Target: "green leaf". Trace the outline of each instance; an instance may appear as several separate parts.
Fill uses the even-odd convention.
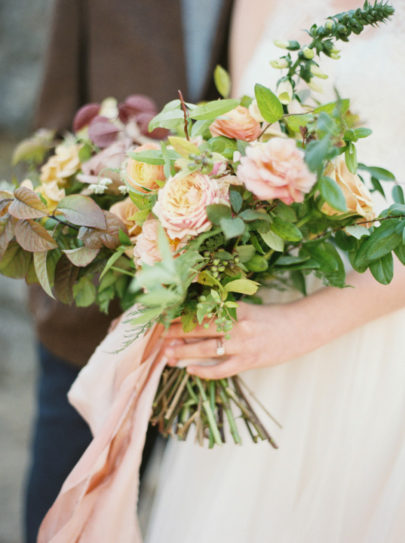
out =
[[[85,247],[81,247],[76,249],[66,250],[63,251],[67,257],[72,263],[74,265],[78,267],[85,267],[93,261],[99,252],[99,249],[92,249]]]
[[[316,172],[318,170],[322,167],[325,160],[328,156],[330,152],[331,144],[330,136],[326,136],[321,139],[312,141],[307,145],[305,152],[305,160],[309,168],[312,172]]]
[[[0,273],[6,277],[17,278],[24,278],[29,270],[31,259],[31,253],[24,250],[14,241],[9,244],[0,261]]]
[[[269,232],[263,233],[260,234],[263,240],[268,246],[270,248],[274,250],[274,251],[281,252],[284,250],[284,242],[282,238],[278,235],[272,231],[270,230]]]
[[[401,243],[402,235],[396,231],[397,221],[387,221],[378,226],[369,237],[362,242],[353,260],[352,265],[356,270],[361,272],[365,270],[369,263],[374,260],[378,260],[396,248]]]
[[[150,323],[154,321],[158,318],[161,313],[161,308],[157,307],[153,308],[147,309],[142,310],[140,314],[135,318],[131,319],[130,323],[134,326],[138,326],[143,325]]]
[[[15,149],[12,158],[12,164],[15,165],[20,162],[23,161],[33,162],[39,164],[43,161],[46,153],[51,148],[54,134],[53,130],[40,129],[31,137],[20,142]]]
[[[226,218],[231,218],[232,216],[231,208],[229,206],[222,204],[212,204],[207,206],[206,210],[208,218],[213,224],[218,225],[220,224],[221,219]]]
[[[385,192],[379,180],[373,176],[371,178],[371,182],[373,186],[374,190],[378,191],[385,199],[386,197]]]
[[[323,198],[330,206],[339,211],[343,212],[347,211],[347,207],[345,198],[341,189],[334,179],[326,176],[322,176],[319,181],[318,184],[320,192]]]
[[[180,100],[176,99],[166,104],[162,110],[151,120],[148,126],[148,130],[151,132],[155,129],[160,127],[165,128],[171,130],[176,130],[176,128],[184,123],[184,114],[181,109],[181,105]]]
[[[328,103],[318,107],[314,109],[314,113],[316,113],[325,112],[329,114],[333,114],[338,106],[339,108],[340,106],[341,113],[343,113],[347,112],[350,106],[350,100],[348,99],[340,99],[340,100]]]
[[[270,222],[271,220],[270,216],[265,212],[262,212],[251,209],[246,209],[239,215],[244,221],[249,222],[260,220],[267,221],[265,222]]]
[[[231,81],[230,77],[228,73],[224,68],[219,65],[217,65],[214,71],[214,82],[217,89],[220,95],[224,98],[228,98],[231,88]]]
[[[247,267],[249,271],[258,272],[263,272],[267,270],[268,266],[268,261],[262,256],[255,254],[253,258],[246,263],[246,267]]]
[[[92,148],[90,144],[88,143],[84,143],[79,150],[79,160],[81,163],[85,162],[90,159],[90,158],[92,154]]]
[[[244,263],[250,260],[254,255],[256,251],[254,246],[252,245],[242,245],[237,247],[236,246],[236,251],[240,259],[240,263]]]
[[[128,154],[132,159],[137,161],[154,165],[164,165],[164,160],[163,155],[160,149],[148,149],[144,150],[137,152],[137,151],[129,153]]]
[[[132,243],[128,235],[122,230],[120,230],[118,234],[120,243],[123,245],[128,246],[132,246]]]
[[[346,164],[348,168],[351,173],[356,174],[358,165],[357,158],[357,154],[355,145],[351,142],[347,145],[345,152],[345,158]]]
[[[401,245],[397,246],[394,252],[402,264],[405,265],[405,244],[404,240],[403,240]]]
[[[189,141],[185,138],[175,136],[171,136],[167,139],[177,153],[183,157],[188,158],[190,154],[194,154],[199,155],[201,150],[194,144]]]
[[[280,120],[283,116],[284,112],[283,107],[280,101],[276,95],[268,88],[263,85],[257,83],[254,89],[258,107],[261,114],[265,121],[271,124],[276,122]]]
[[[186,308],[184,313],[182,314],[181,319],[182,326],[184,333],[188,333],[194,330],[198,323],[195,313],[191,310],[187,308]]]
[[[361,239],[364,236],[368,236],[370,235],[370,231],[364,226],[360,225],[352,225],[345,227],[345,232],[354,237],[357,239]]]
[[[230,202],[233,210],[238,214],[241,209],[243,204],[243,199],[241,195],[238,191],[230,189],[229,194]]]
[[[405,202],[403,190],[401,186],[399,185],[395,185],[392,190],[392,197],[395,202],[401,204],[405,204]]]
[[[40,252],[52,249],[57,248],[57,243],[43,226],[36,221],[28,219],[29,220],[21,220],[15,223],[15,234],[18,244],[25,250],[31,252]]]
[[[375,279],[380,283],[385,285],[389,284],[392,280],[394,271],[393,258],[392,253],[388,253],[382,258],[374,262],[370,265],[370,270]]]
[[[178,293],[162,287],[140,296],[137,299],[140,303],[148,307],[161,307],[162,309],[166,306],[175,304],[182,300]]]
[[[371,135],[372,134],[372,130],[368,128],[364,127],[358,127],[360,128],[355,128],[353,131],[357,139],[365,138]]]
[[[54,289],[57,299],[66,304],[70,304],[73,300],[73,289],[79,270],[78,268],[72,265],[64,254],[56,264]]]
[[[239,101],[234,99],[222,99],[208,102],[197,107],[190,112],[190,117],[195,120],[203,120],[214,119],[220,116],[225,114],[235,108],[239,105]]]
[[[314,120],[314,116],[309,113],[307,114],[298,114],[286,116],[284,119],[287,125],[288,129],[294,132],[299,132],[301,127],[305,127]]]
[[[277,234],[278,236],[287,241],[295,242],[300,241],[303,237],[301,232],[297,226],[293,224],[283,220],[278,217],[276,217],[271,225],[271,230]]]
[[[62,214],[67,221],[75,225],[84,226],[100,229],[106,229],[106,220],[103,211],[90,197],[77,194],[67,196],[60,201],[56,209],[57,214]]]
[[[47,263],[47,259],[48,251],[42,252],[35,252],[33,255],[33,259],[35,271],[38,280],[40,284],[43,289],[51,298],[55,299],[52,291],[48,274]]]
[[[8,208],[8,213],[12,216],[18,219],[32,219],[44,217],[46,216],[48,212],[46,206],[35,192],[24,186],[19,186],[14,193],[14,199]]]
[[[245,224],[242,219],[238,218],[222,218],[220,221],[220,225],[223,232],[227,240],[242,235],[245,229]]]
[[[254,295],[257,291],[260,285],[260,284],[256,282],[249,279],[238,279],[230,282],[225,285],[225,290],[228,292],[234,292],[242,294],[250,295]]]
[[[73,294],[75,302],[78,307],[87,307],[91,305],[95,302],[96,296],[96,288],[92,282],[87,276],[83,276],[73,287]]]
[[[396,177],[393,173],[383,168],[377,167],[366,166],[365,164],[361,163],[358,164],[358,169],[366,171],[371,175],[374,177],[379,180],[391,181],[395,181]]]
[[[345,269],[341,258],[335,247],[330,242],[324,241],[322,242],[306,244],[305,249],[315,261],[319,263],[320,267],[320,271],[325,277],[327,281],[331,286],[335,286],[341,288],[345,287]]]

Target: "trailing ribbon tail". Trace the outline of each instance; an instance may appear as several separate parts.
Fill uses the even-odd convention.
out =
[[[136,513],[139,485],[139,470],[145,438],[153,401],[165,362],[162,355],[162,327],[157,325],[117,354],[124,343],[128,325],[124,315],[117,327],[103,341],[92,356],[88,364],[80,373],[69,393],[69,400],[89,424],[94,438],[64,483],[54,503],[41,524],[37,543],[98,543],[102,541],[126,543],[142,543]]]

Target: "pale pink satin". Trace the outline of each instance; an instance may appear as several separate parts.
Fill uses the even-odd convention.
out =
[[[105,542],[138,543],[142,541],[136,515],[139,482],[138,475],[144,442],[153,400],[164,364],[161,354],[162,340],[162,328],[157,325],[146,334],[118,353],[127,340],[128,325],[124,315],[117,327],[103,341],[92,356],[88,364],[80,373],[69,394],[70,401],[90,425],[94,437],[91,443],[64,483],[58,496],[42,522],[37,543],[98,543]]]

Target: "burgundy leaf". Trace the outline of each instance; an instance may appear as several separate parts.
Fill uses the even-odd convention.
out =
[[[90,124],[90,123],[98,114],[100,110],[100,104],[96,103],[90,103],[86,104],[79,109],[76,114],[73,121],[73,128],[74,132],[77,132],[86,126]]]
[[[74,194],[65,197],[60,201],[56,210],[56,213],[61,214],[65,217],[67,221],[74,225],[105,229],[106,225],[106,222],[103,211],[90,197],[78,194]]]
[[[127,111],[130,116],[134,116],[140,113],[145,112],[149,112],[154,114],[152,115],[157,115],[157,108],[155,102],[149,97],[145,95],[139,94],[135,94],[127,97],[124,102]]]
[[[149,133],[148,127],[149,123],[156,114],[149,112],[141,112],[136,117],[136,121],[142,134],[149,137],[154,139],[161,140],[165,139],[169,136],[170,132],[166,129],[162,128],[157,128],[150,132]]]
[[[119,128],[109,119],[106,117],[97,115],[93,119],[89,125],[88,132],[89,137],[92,142],[96,145],[101,148],[105,148],[107,147],[116,141],[119,132]]]

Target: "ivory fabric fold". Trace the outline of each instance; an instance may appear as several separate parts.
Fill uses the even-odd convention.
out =
[[[139,471],[144,443],[153,401],[165,362],[162,352],[162,327],[157,325],[124,349],[119,351],[126,342],[129,328],[127,312],[113,331],[104,339],[81,372],[69,392],[69,400],[89,424],[94,437],[91,443],[64,483],[57,498],[41,524],[37,543],[99,543],[103,541],[118,541],[122,543],[141,543],[142,539],[136,515],[139,484]]]

